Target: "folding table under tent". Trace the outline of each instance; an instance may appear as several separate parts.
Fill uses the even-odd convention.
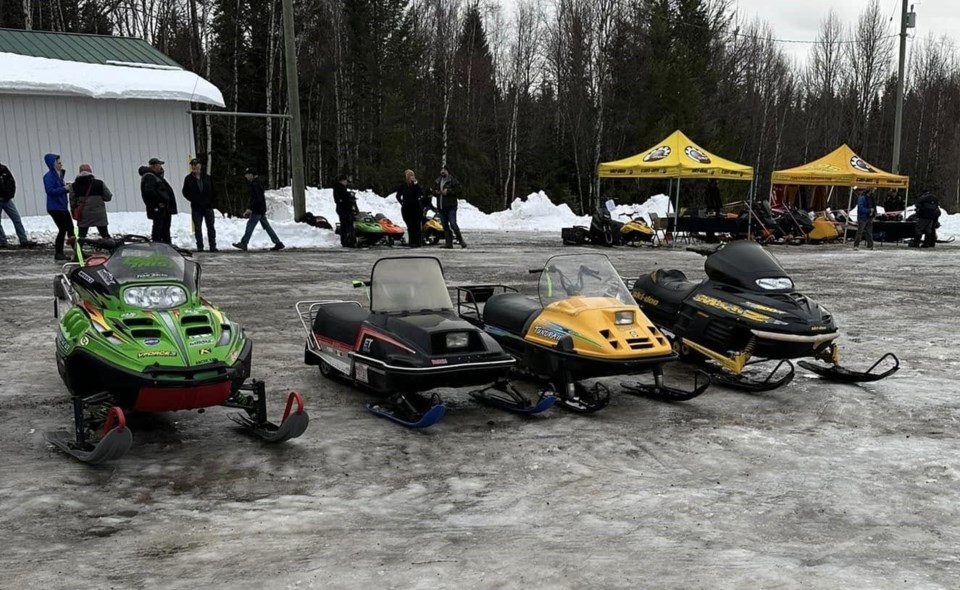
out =
[[[861,158],[847,145],[843,144],[832,152],[816,160],[797,167],[772,172],[771,184],[826,186],[843,186],[850,187],[848,198],[848,216],[852,205],[853,188],[884,188],[905,189],[904,210],[908,204],[909,190],[909,177],[893,174],[882,170],[868,163]],[[844,232],[844,242],[846,239],[846,232]]]
[[[674,206],[674,228],[678,228],[679,197],[680,180],[686,178],[709,178],[751,181],[751,208],[753,199],[753,168],[717,156],[700,147],[682,132],[678,130],[649,149],[633,156],[619,160],[599,164],[597,172],[599,178],[660,178],[677,179]]]

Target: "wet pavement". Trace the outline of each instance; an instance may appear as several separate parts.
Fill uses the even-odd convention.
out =
[[[303,364],[303,334],[293,304],[300,299],[361,298],[349,281],[367,276],[377,257],[408,253],[405,249],[200,254],[205,295],[246,328],[254,343],[254,377],[267,381],[274,416],[290,390],[303,391],[312,423],[303,438],[269,447],[239,432],[224,409],[131,418],[135,445],[123,459],[97,468],[78,464],[44,443],[43,431],[71,427],[71,407],[55,368],[52,278],[57,268],[50,252],[0,252],[0,444],[0,588],[695,588],[955,588],[960,577],[960,363],[957,246],[927,251],[888,246],[873,252],[833,246],[772,248],[801,290],[829,308],[844,331],[843,362],[862,369],[889,350],[899,354],[903,368],[887,380],[862,386],[828,384],[799,368],[795,382],[773,393],[749,394],[716,387],[691,402],[671,404],[620,394],[618,385],[629,378],[604,379],[615,393],[608,409],[585,417],[557,409],[529,419],[476,405],[463,390],[442,392],[449,408],[443,422],[425,432],[412,432],[368,414],[361,404],[370,397]],[[469,234],[469,250],[421,250],[442,258],[449,283],[504,282],[534,295],[537,277],[527,274],[554,253],[596,249],[562,248],[558,236],[523,233]],[[677,249],[622,248],[605,251],[623,275],[632,277],[663,266],[701,278],[703,257]],[[689,367],[674,366],[667,376],[689,382]]]

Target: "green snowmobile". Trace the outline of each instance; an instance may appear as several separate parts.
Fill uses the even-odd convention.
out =
[[[59,431],[46,434],[47,441],[83,462],[97,463],[123,456],[133,441],[123,412],[147,413],[199,409],[221,405],[246,411],[229,417],[265,441],[278,442],[302,435],[309,421],[299,392],[289,394],[283,420],[279,426],[267,421],[264,383],[255,380],[246,385],[251,369],[252,344],[242,329],[200,294],[201,265],[183,257],[185,252],[140,236],[124,236],[115,240],[77,239],[77,263],[67,263],[54,280],[55,314],[60,320],[56,340],[57,370],[73,398],[75,433]],[[80,245],[88,245],[111,253],[84,258]]]

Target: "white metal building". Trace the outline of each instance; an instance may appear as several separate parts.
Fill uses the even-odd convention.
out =
[[[75,177],[81,164],[91,164],[95,176],[105,181],[115,195],[108,207],[109,211],[141,211],[138,168],[154,156],[166,161],[166,177],[179,197],[182,179],[188,172],[188,161],[196,154],[190,103],[224,106],[221,92],[207,81],[181,67],[143,40],[99,35],[83,35],[0,29],[0,143],[0,160],[10,168],[17,181],[16,204],[22,216],[46,214],[46,198],[42,178],[45,172],[44,153],[60,154],[68,182]],[[180,201],[179,208],[183,211],[187,203]]]

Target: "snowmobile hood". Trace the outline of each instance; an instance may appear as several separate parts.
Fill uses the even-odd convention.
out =
[[[832,333],[837,331],[832,315],[815,301],[799,293],[777,293],[732,291],[725,285],[708,280],[703,283],[690,299],[691,304],[709,313],[725,316],[732,320],[744,323],[754,329],[802,335]]]
[[[440,311],[414,314],[372,314],[368,321],[416,349],[428,355],[449,354],[456,352],[483,353],[502,353],[500,347],[482,331],[475,326],[461,319],[451,311]],[[447,347],[447,338],[449,334],[466,334],[467,344],[462,349],[456,350]]]
[[[774,257],[756,242],[744,240],[729,243],[708,257],[704,265],[707,276],[713,281],[756,292],[788,293],[793,291],[793,285],[788,274]],[[759,279],[786,279],[789,283],[789,287],[766,289],[757,284]]]

